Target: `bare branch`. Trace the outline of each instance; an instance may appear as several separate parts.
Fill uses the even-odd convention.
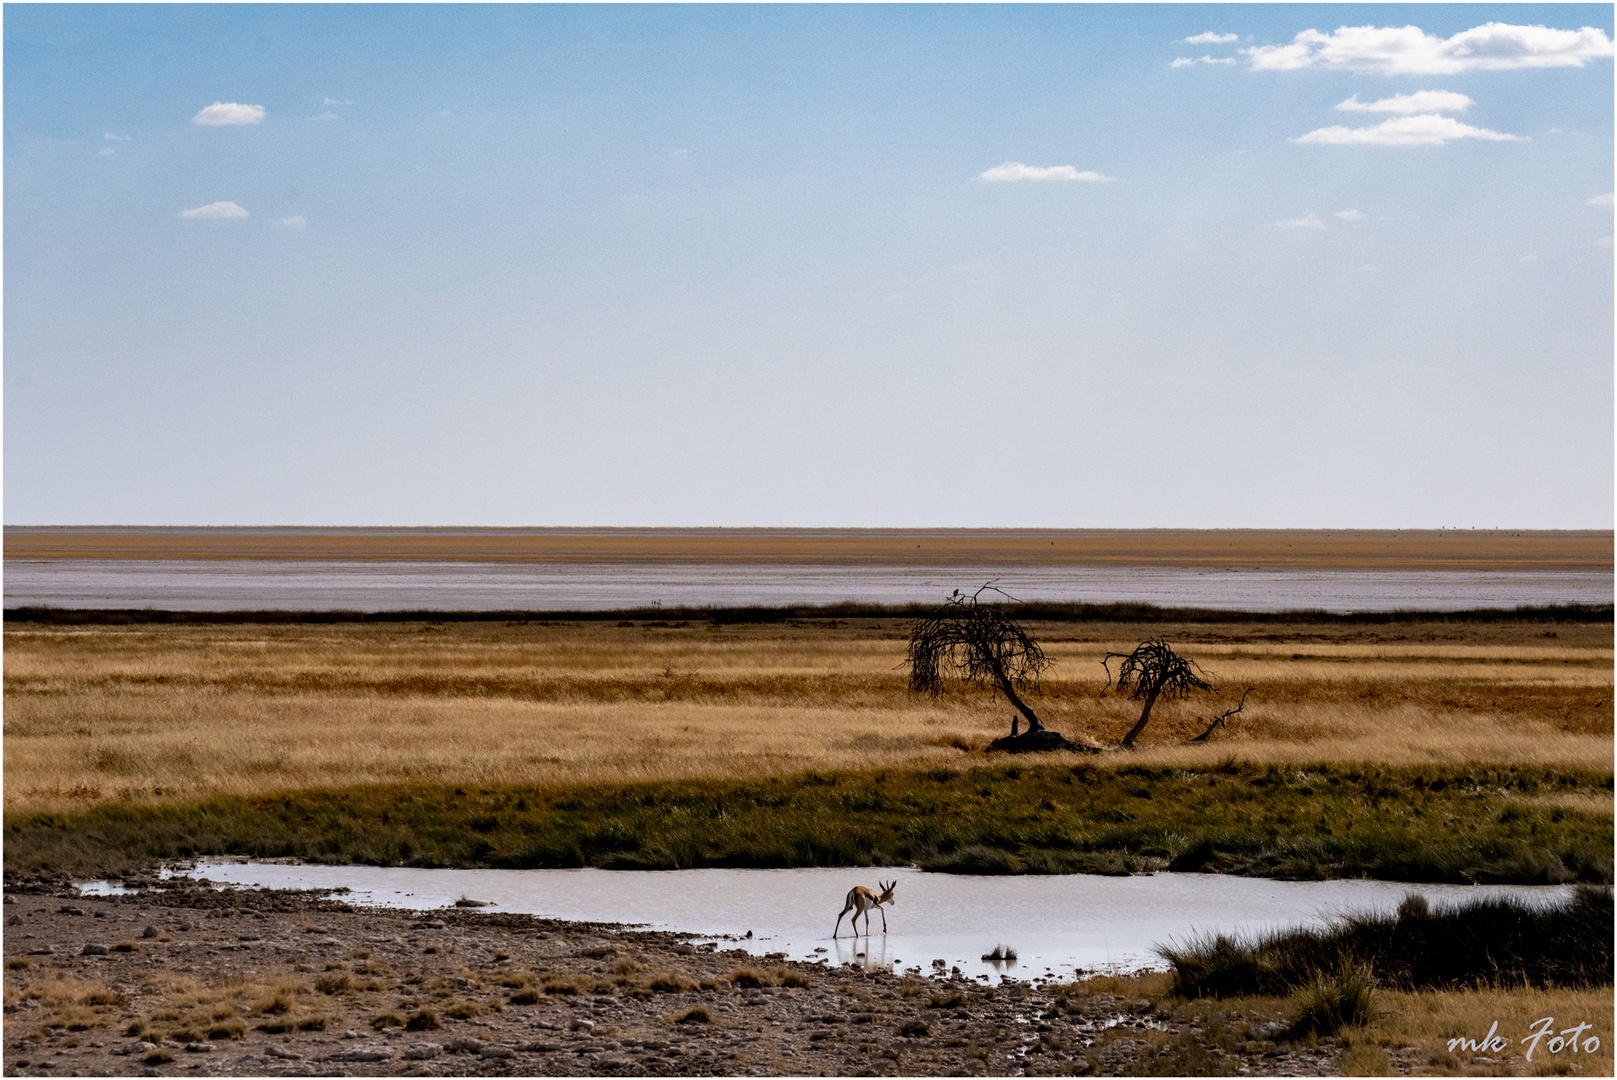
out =
[[[1249,686],[1242,694],[1240,701],[1236,707],[1225,712],[1214,718],[1206,730],[1200,735],[1189,741],[1194,742],[1207,742],[1215,728],[1223,728],[1227,730],[1226,722],[1228,718],[1241,712],[1244,708],[1244,704],[1247,697],[1251,692],[1253,688]]]

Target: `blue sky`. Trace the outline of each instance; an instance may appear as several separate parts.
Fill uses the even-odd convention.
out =
[[[12,6],[4,8],[5,520],[11,524],[340,524],[1204,527],[1611,527],[1613,523],[1612,7],[1608,6]]]

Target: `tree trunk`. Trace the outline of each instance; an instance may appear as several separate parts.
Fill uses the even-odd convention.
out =
[[[1121,747],[1125,749],[1133,749],[1136,739],[1147,725],[1153,705],[1158,695],[1153,692],[1146,700],[1139,720],[1123,739]]]
[[[1044,726],[1032,709],[1016,694],[1011,682],[997,662],[994,666],[994,675],[1001,691],[1022,716],[1027,719],[1029,726],[1026,735],[1043,730]]]

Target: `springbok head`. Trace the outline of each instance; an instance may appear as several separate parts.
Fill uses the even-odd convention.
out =
[[[897,883],[895,878],[894,881],[887,883],[878,882],[881,889],[878,899],[878,903],[883,904],[894,903],[893,891]]]

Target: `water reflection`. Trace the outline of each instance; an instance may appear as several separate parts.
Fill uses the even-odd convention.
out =
[[[453,906],[461,897],[487,901],[485,910],[529,913],[566,920],[629,923],[685,933],[757,955],[871,968],[936,970],[937,959],[971,977],[996,979],[1005,974],[1059,978],[1086,971],[1162,966],[1153,947],[1208,932],[1253,932],[1321,922],[1337,912],[1393,911],[1411,891],[1438,905],[1506,894],[1548,904],[1570,896],[1570,887],[1412,885],[1372,881],[1286,882],[1205,874],[1162,874],[1132,877],[1052,876],[990,877],[930,874],[911,868],[646,871],[558,870],[458,870],[208,862],[192,872],[217,882],[248,886],[353,890],[342,898],[357,904],[423,909]],[[879,875],[897,879],[898,902],[888,912],[889,931],[832,938],[830,927],[849,888]],[[999,946],[1000,961],[984,960]]]

